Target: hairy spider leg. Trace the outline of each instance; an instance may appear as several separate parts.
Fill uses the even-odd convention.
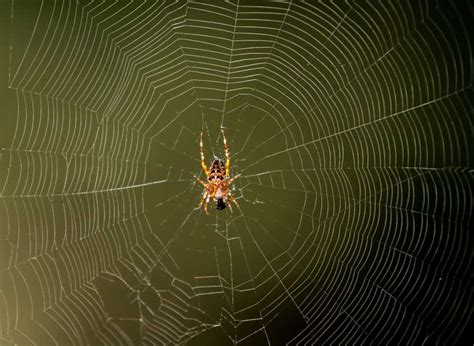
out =
[[[210,214],[208,212],[208,204],[211,197],[211,194],[210,193],[206,193],[207,195],[207,197],[204,205],[204,209],[206,214]]]
[[[200,140],[200,150],[201,162],[201,166],[206,176],[208,176],[209,172],[207,167],[205,163],[204,149],[203,146],[203,134],[201,131]]]
[[[226,177],[228,177],[230,172],[230,156],[227,143],[223,129],[221,129],[222,134],[223,138],[224,147],[225,155],[226,159],[225,170]]]
[[[200,202],[198,206],[198,210],[199,209],[204,205],[204,209],[206,214],[208,214],[207,207],[208,201],[209,203],[210,196],[208,192],[206,192],[208,191],[204,192]]]
[[[237,178],[241,176],[241,174],[239,174],[235,176],[228,180],[228,185],[230,186]]]
[[[198,208],[202,208],[201,207],[203,204],[205,200],[207,193],[207,191],[203,193],[201,198],[200,200],[200,204],[199,202]]]
[[[237,207],[241,208],[240,207],[237,201],[230,192],[227,195],[227,199],[231,202],[235,203],[237,206]],[[232,208],[231,203],[227,203],[227,205],[228,205],[231,212],[232,212]]]
[[[231,213],[233,213],[233,209],[231,203],[226,203],[227,206],[229,206],[229,209]],[[228,197],[229,199],[229,196]]]
[[[206,182],[205,184],[201,179],[200,180],[197,176],[196,179],[204,188],[207,188]]]

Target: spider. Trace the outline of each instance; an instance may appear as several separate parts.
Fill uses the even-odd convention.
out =
[[[241,175],[239,174],[231,178],[229,177],[230,167],[230,156],[226,140],[223,129],[221,129],[223,139],[226,162],[216,159],[212,162],[210,170],[208,168],[205,163],[203,143],[203,134],[201,131],[200,144],[201,167],[207,178],[207,183],[196,177],[197,180],[204,188],[203,194],[200,202],[198,208],[204,207],[203,208],[206,214],[208,214],[208,204],[211,198],[215,201],[217,210],[222,210],[226,208],[226,201],[233,202],[238,206],[237,202],[230,192],[231,184]],[[231,203],[227,203],[231,212],[232,212],[232,208]]]

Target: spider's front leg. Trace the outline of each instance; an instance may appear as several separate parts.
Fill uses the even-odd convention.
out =
[[[209,174],[208,168],[207,167],[205,163],[204,149],[203,146],[203,134],[201,131],[200,140],[200,150],[201,166],[206,176],[206,178]]]
[[[225,169],[225,173],[226,177],[228,177],[230,173],[230,155],[228,147],[226,138],[225,137],[224,131],[221,127],[221,131],[223,138],[224,149],[226,160]]]

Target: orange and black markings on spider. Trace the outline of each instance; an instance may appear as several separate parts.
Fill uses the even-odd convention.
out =
[[[221,130],[222,132],[226,162],[215,160],[211,164],[210,169],[206,166],[205,161],[203,143],[202,139],[203,135],[201,131],[200,144],[201,167],[207,178],[207,183],[198,178],[196,179],[204,188],[201,200],[198,207],[199,208],[203,207],[204,211],[208,214],[208,204],[211,198],[216,202],[216,208],[219,210],[224,210],[227,204],[232,213],[232,204],[226,202],[233,202],[238,206],[237,202],[231,193],[231,185],[240,174],[230,178],[229,174],[230,172],[230,156],[226,139],[223,130]]]

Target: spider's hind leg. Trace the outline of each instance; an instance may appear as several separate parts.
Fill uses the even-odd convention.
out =
[[[204,206],[204,210],[207,215],[208,213],[207,206],[210,197],[208,191],[204,192],[200,202],[198,206],[199,210],[202,206]]]
[[[232,203],[231,202],[235,203],[238,208],[240,209],[240,207],[237,201],[230,192],[229,194],[228,192],[227,198],[229,202],[226,204],[228,205],[231,212],[233,211],[232,205],[231,205]]]

